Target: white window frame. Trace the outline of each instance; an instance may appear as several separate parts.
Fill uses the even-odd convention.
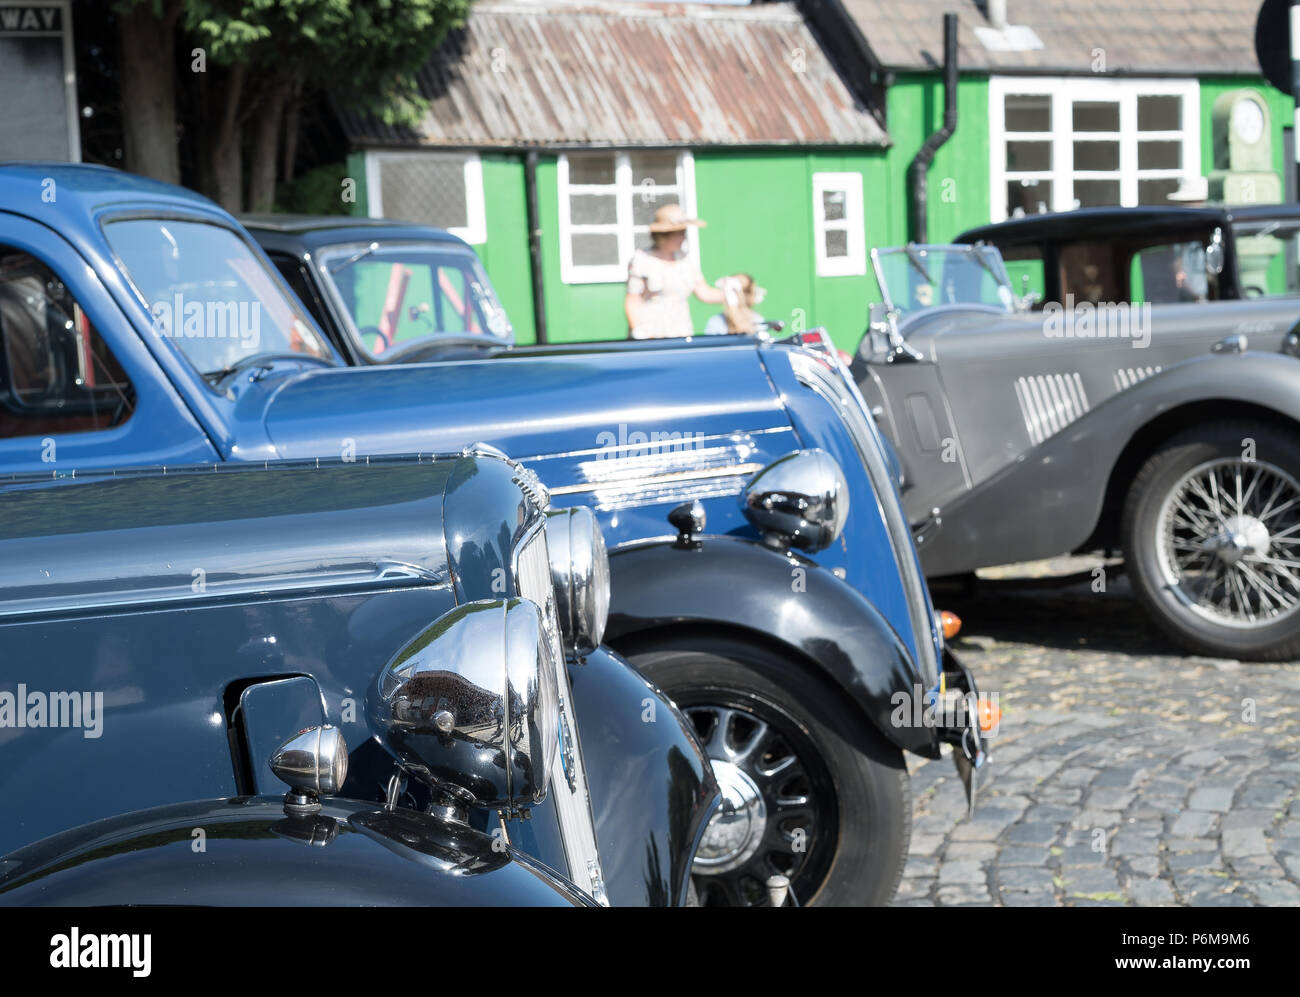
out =
[[[628,265],[637,246],[638,235],[633,224],[633,200],[636,190],[632,180],[631,155],[644,151],[671,151],[677,154],[676,184],[682,208],[690,219],[697,216],[693,153],[688,149],[666,150],[611,150],[615,158],[615,181],[613,188],[616,199],[616,222],[598,225],[576,225],[571,220],[570,195],[586,193],[609,194],[610,185],[570,185],[569,180],[569,156],[561,153],[557,161],[557,184],[561,273],[561,281],[566,284],[625,283],[628,275]],[[571,236],[582,232],[615,233],[618,239],[618,263],[579,266],[573,262]],[[700,228],[692,228],[687,243],[686,258],[701,268]]]
[[[1199,81],[1193,80],[992,77],[989,81],[990,218],[994,223],[1008,218],[1007,182],[1018,179],[1046,179],[1052,182],[1052,211],[1066,211],[1074,208],[1074,180],[1119,179],[1121,206],[1138,206],[1138,180],[1169,178],[1187,181],[1201,175]],[[1051,100],[1052,127],[1050,132],[1013,132],[1014,139],[1052,141],[1052,169],[1044,171],[1008,171],[1006,153],[1005,98],[1010,95],[1048,96]],[[1140,96],[1180,96],[1182,113],[1181,128],[1176,131],[1137,131],[1137,101]],[[1119,103],[1120,123],[1118,132],[1074,133],[1071,106],[1073,101],[1103,101]],[[1119,142],[1120,159],[1118,171],[1075,172],[1073,143],[1076,137]],[[1137,170],[1138,140],[1181,141],[1183,169]]]
[[[816,273],[817,277],[860,276],[866,274],[866,249],[862,174],[858,172],[817,172],[812,175],[813,220]],[[839,191],[845,193],[845,219],[828,221],[825,216],[824,193]],[[847,257],[829,257],[826,253],[826,233],[835,230],[847,231]]]
[[[465,156],[464,171],[465,194],[467,211],[467,225],[463,227],[452,227],[445,230],[472,245],[484,245],[487,241],[486,213],[480,154],[453,150],[436,150]],[[367,216],[373,218],[384,218],[382,198],[381,165],[386,161],[405,159],[416,159],[431,154],[424,151],[387,151],[365,150],[365,168],[367,203]]]

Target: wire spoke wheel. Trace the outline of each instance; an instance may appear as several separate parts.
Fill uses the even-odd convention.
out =
[[[1293,615],[1300,606],[1300,483],[1289,472],[1268,461],[1221,457],[1199,463],[1179,479],[1164,498],[1156,519],[1157,546],[1162,580],[1186,608],[1220,626],[1248,629],[1269,626]]]

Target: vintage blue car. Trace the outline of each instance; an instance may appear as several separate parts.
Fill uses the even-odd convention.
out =
[[[608,603],[606,555],[586,509],[550,509],[544,489],[521,467],[484,448],[444,456],[250,464],[11,475],[0,493],[0,904],[85,905],[226,904],[682,904],[688,897],[692,858],[719,794],[685,718],[625,662],[597,643]]]
[[[319,459],[364,465],[384,455],[446,453],[480,440],[516,456],[560,498],[593,508],[611,545],[612,600],[606,638],[682,705],[707,748],[727,801],[703,837],[695,882],[703,902],[766,903],[768,881],[786,879],[797,902],[884,902],[892,893],[905,858],[910,814],[904,749],[936,758],[944,741],[959,745],[959,768],[983,761],[983,745],[969,709],[921,713],[943,693],[975,694],[973,680],[945,648],[922,580],[886,450],[844,369],[826,349],[757,342],[518,351],[485,360],[349,367],[235,221],[205,200],[182,190],[99,168],[35,165],[0,167],[0,259],[30,284],[9,297],[24,322],[0,323],[14,357],[0,391],[0,470],[28,473],[78,473],[151,463],[170,467]],[[382,252],[365,241],[331,266],[366,261]],[[475,321],[500,335],[504,315],[480,312]]]

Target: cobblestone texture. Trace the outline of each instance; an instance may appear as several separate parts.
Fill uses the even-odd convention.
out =
[[[908,759],[914,781],[914,835],[896,905],[1096,906],[1101,905],[1300,905],[1300,663],[1260,664],[1182,656],[1140,612],[1125,581],[1111,573],[1105,594],[1094,592],[1088,578],[1069,584],[1001,577],[981,582],[975,592],[936,591],[935,602],[961,615],[965,629],[952,645],[986,692],[997,693],[1003,721],[981,780],[976,815],[967,820],[964,795],[951,760]]]

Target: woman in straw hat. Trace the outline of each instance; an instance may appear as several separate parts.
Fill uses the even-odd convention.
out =
[[[664,204],[658,209],[650,226],[652,245],[649,250],[637,250],[629,264],[625,310],[631,339],[685,337],[695,333],[687,301],[693,295],[705,303],[720,304],[725,301],[724,292],[707,284],[698,268],[684,257],[683,248],[688,227],[704,227],[704,221],[687,218],[680,204]]]

